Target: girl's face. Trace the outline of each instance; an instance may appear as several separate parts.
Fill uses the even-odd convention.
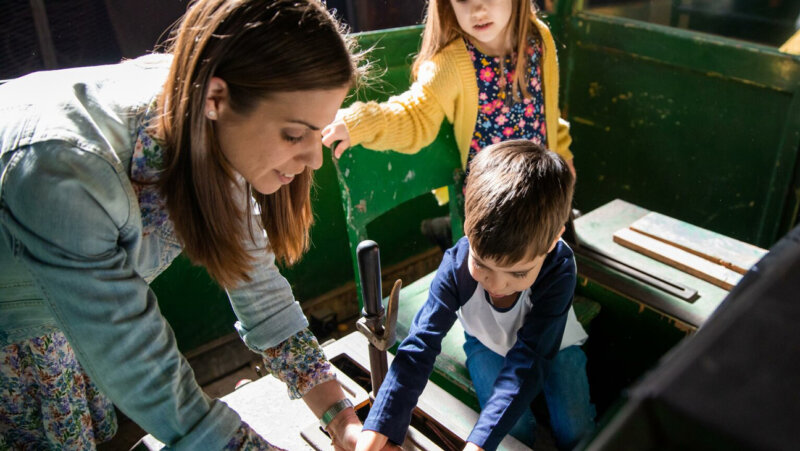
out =
[[[213,110],[217,138],[222,152],[228,163],[257,191],[263,194],[275,193],[282,185],[290,183],[296,175],[308,168],[316,171],[322,163],[321,129],[333,120],[348,91],[348,86],[330,90],[314,90],[276,93],[259,103],[255,109],[246,115],[242,115],[232,110],[228,101],[227,86],[223,80],[214,77],[211,81],[205,107],[207,118]]]
[[[464,32],[468,34],[475,44],[483,51],[493,56],[499,56],[508,53],[511,49],[511,45],[509,29],[513,7],[512,0],[449,0],[459,25]]]

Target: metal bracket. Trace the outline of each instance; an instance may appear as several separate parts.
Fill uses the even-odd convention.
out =
[[[385,324],[380,323],[385,319],[383,314],[368,316],[362,316],[356,323],[357,330],[363,334],[374,347],[381,351],[385,351],[392,346],[393,346],[396,340],[396,327],[398,312],[399,295],[402,287],[402,282],[399,278],[395,282],[390,295],[388,304]],[[374,327],[374,329],[383,330],[380,334],[373,333],[371,325],[384,327]]]

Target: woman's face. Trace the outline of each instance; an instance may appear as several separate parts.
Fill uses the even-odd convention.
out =
[[[327,90],[312,90],[276,93],[258,103],[256,108],[245,115],[233,111],[228,100],[227,87],[223,80],[214,77],[211,81],[206,101],[206,117],[214,120],[218,142],[226,160],[255,190],[263,194],[275,193],[282,185],[290,183],[296,175],[302,173],[307,167],[316,170],[322,165],[321,128],[332,122],[348,91],[348,86]]]

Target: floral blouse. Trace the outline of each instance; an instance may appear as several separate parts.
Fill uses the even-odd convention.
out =
[[[511,87],[515,76],[514,55],[504,58],[502,75],[499,58],[486,55],[476,48],[468,39],[464,40],[475,69],[478,86],[478,114],[467,160],[467,174],[469,170],[469,163],[480,150],[488,145],[511,139],[527,139],[540,144],[546,142],[546,127],[540,63],[542,53],[541,44],[532,38],[527,49],[527,56],[530,61],[527,88],[532,98],[523,98],[515,103],[511,94]]]

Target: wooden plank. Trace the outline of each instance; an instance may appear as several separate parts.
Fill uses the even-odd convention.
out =
[[[467,439],[480,414],[473,410],[436,384],[429,382],[425,387],[417,403],[417,410],[421,411],[426,417],[434,419],[443,427],[458,436],[463,440]],[[337,356],[344,354],[364,369],[369,369],[368,341],[361,333],[353,332],[324,347],[326,355],[329,359],[333,359]],[[507,434],[498,447],[498,451],[507,451],[528,450],[529,448],[513,437]],[[389,365],[393,360],[394,356],[390,353],[386,353]]]
[[[721,265],[716,264],[698,256],[630,229],[619,229],[613,236],[613,240],[619,244],[629,248],[695,276],[727,290],[729,290],[739,282],[741,275]]]
[[[737,272],[743,274],[767,253],[765,249],[698,227],[655,212],[651,212],[630,225],[630,229],[693,254]]]

